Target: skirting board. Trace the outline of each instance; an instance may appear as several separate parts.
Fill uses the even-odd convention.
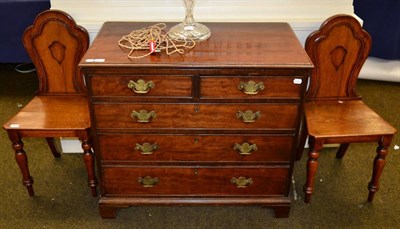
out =
[[[364,64],[359,75],[359,79],[379,80],[381,81],[400,82],[400,60],[387,60],[373,57],[369,57]]]
[[[76,138],[60,138],[61,148],[63,153],[83,153],[83,149],[81,147],[81,142]]]

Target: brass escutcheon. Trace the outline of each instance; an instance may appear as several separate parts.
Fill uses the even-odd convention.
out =
[[[141,184],[142,184],[142,186],[147,188],[150,187],[155,187],[153,186],[159,183],[159,178],[155,177],[153,178],[149,176],[147,176],[143,178],[142,177],[138,177],[137,182]]]
[[[152,81],[146,82],[142,79],[140,79],[135,82],[131,80],[130,80],[127,86],[131,89],[136,93],[140,94],[144,94],[148,92],[150,89],[155,87],[155,85]]]
[[[256,151],[257,149],[257,148],[256,144],[249,145],[251,144],[247,143],[244,143],[240,145],[239,143],[235,143],[234,147],[233,148],[234,150],[239,151],[239,154],[242,155],[249,155],[253,152],[251,151]]]
[[[136,150],[140,150],[141,151],[140,153],[144,155],[148,155],[153,154],[153,151],[157,150],[159,147],[157,143],[152,144],[148,143],[144,143],[141,145],[137,143],[135,148]]]
[[[253,182],[252,178],[238,177],[240,178],[232,177],[231,182],[231,183],[236,185],[237,188],[246,188],[251,184],[253,184]]]
[[[247,83],[241,82],[239,83],[238,88],[238,89],[242,91],[246,94],[252,95],[256,94],[260,91],[265,89],[264,82],[256,83],[253,81],[248,81]]]
[[[261,112],[259,111],[254,112],[250,110],[248,110],[244,112],[243,111],[239,111],[236,113],[236,117],[246,123],[255,122],[255,120],[261,117]]]
[[[131,117],[136,119],[137,122],[146,123],[150,122],[151,118],[156,118],[157,115],[156,114],[154,111],[149,112],[145,110],[141,110],[138,112],[134,110],[132,110]]]

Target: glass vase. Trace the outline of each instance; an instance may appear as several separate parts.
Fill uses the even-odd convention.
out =
[[[210,37],[211,33],[209,29],[204,25],[195,21],[193,15],[193,11],[195,3],[195,0],[183,0],[185,7],[186,16],[183,22],[176,25],[172,27],[169,31],[169,35],[172,39],[177,40],[183,40],[192,39],[195,41],[202,41],[206,40]]]

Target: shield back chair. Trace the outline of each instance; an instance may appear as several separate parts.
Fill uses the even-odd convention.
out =
[[[29,171],[27,157],[22,140],[23,137],[45,137],[54,157],[61,157],[60,153],[55,145],[54,138],[61,137],[76,137],[82,142],[83,158],[88,176],[88,182],[91,189],[92,196],[97,196],[96,188],[97,184],[94,169],[94,158],[91,143],[89,110],[83,76],[77,65],[89,46],[89,37],[87,32],[84,28],[77,25],[72,17],[64,12],[57,10],[47,10],[38,15],[31,26],[26,29],[23,35],[23,44],[32,61],[36,68],[39,81],[39,88],[33,99],[27,104],[13,117],[2,126],[8,134],[15,152],[15,157],[23,178],[23,184],[27,189],[30,196],[34,195],[32,178]]]
[[[369,192],[368,201],[371,202],[379,188],[379,179],[386,162],[386,156],[393,137],[397,130],[366,105],[356,93],[356,85],[359,73],[369,53],[371,45],[371,38],[354,17],[347,15],[336,15],[327,19],[318,30],[309,35],[306,41],[305,48],[315,67],[312,72],[304,106],[305,125],[301,136],[300,145],[303,147],[308,134],[309,146],[306,183],[304,187],[305,197],[305,202],[309,204],[314,188],[314,180],[318,165],[319,152],[325,144],[340,144],[336,157],[340,159],[344,156],[350,143],[361,142],[377,142],[378,146],[373,164],[372,178],[368,185]],[[303,148],[299,147],[297,159],[301,158]]]

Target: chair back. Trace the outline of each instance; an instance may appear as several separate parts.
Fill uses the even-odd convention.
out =
[[[82,73],[78,67],[79,62],[85,53],[89,46],[89,36],[87,31],[82,27],[77,25],[73,18],[65,12],[57,10],[46,10],[38,15],[31,26],[26,29],[23,35],[23,43],[26,50],[36,68],[39,81],[38,95],[86,95],[86,89]]]
[[[368,56],[371,46],[371,37],[361,26],[357,19],[349,15],[340,14],[330,17],[323,23],[319,29],[308,36],[305,45],[306,50],[315,67],[310,78],[309,88],[306,95],[307,100],[343,100],[360,99],[356,93],[356,85],[359,73],[363,64]]]

